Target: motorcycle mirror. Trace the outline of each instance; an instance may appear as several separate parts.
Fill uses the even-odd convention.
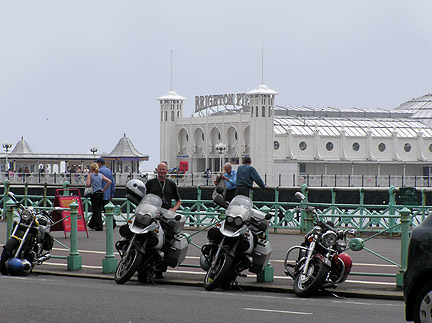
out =
[[[295,198],[301,200],[305,200],[305,196],[300,192],[296,192],[295,194]]]
[[[216,188],[216,192],[219,194],[223,194],[224,193],[224,189],[223,188],[219,186],[219,187]]]
[[[8,192],[8,194],[7,195],[12,199],[15,201],[17,201],[17,200],[14,193],[12,192]]]
[[[269,213],[267,214],[266,214],[265,218],[266,220],[270,220],[273,216],[273,215]]]
[[[180,221],[182,217],[181,215],[177,214],[174,219],[177,221]]]
[[[215,203],[222,207],[227,208],[228,204],[227,203],[221,195],[216,195],[213,200],[214,200]]]

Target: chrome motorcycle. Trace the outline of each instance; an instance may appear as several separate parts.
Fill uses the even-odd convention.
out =
[[[155,271],[166,271],[166,266],[176,267],[185,259],[188,247],[187,238],[179,233],[185,222],[185,218],[171,211],[161,208],[162,200],[159,196],[147,193],[136,208],[134,217],[130,224],[126,224],[120,227],[119,232],[124,239],[116,242],[116,248],[121,257],[115,273],[115,282],[122,285],[132,278],[135,272],[138,272],[138,280],[142,283],[150,282],[154,283],[153,278]]]
[[[352,266],[352,259],[348,254],[343,252],[346,248],[347,244],[347,233],[355,234],[355,230],[336,230],[333,224],[329,222],[325,223],[319,220],[317,212],[312,206],[307,205],[303,208],[299,208],[300,211],[305,211],[312,215],[316,224],[314,228],[305,235],[305,241],[300,245],[291,247],[287,252],[284,264],[285,268],[285,274],[294,280],[294,291],[297,296],[302,297],[308,297],[320,290],[328,288],[336,288],[336,285],[345,281],[350,273]],[[306,205],[305,197],[302,193],[298,192],[294,195]]]
[[[46,210],[37,211],[32,207],[25,207],[18,201],[13,193],[9,191],[8,196],[14,203],[20,217],[18,222],[14,222],[14,226],[11,236],[4,247],[0,260],[0,270],[2,275],[28,275],[36,265],[40,265],[51,257],[50,253],[54,243],[54,239],[49,232],[49,223],[53,221],[50,215]],[[56,208],[52,211],[62,212],[62,208]]]
[[[266,232],[271,215],[254,209],[252,201],[246,196],[236,196],[229,204],[223,199],[222,195],[219,194],[214,197],[214,202],[226,209],[226,216],[224,220],[211,228],[208,232],[208,237],[209,243],[202,247],[202,254],[200,258],[200,265],[206,272],[204,280],[204,285],[205,289],[211,291],[219,286],[224,289],[230,289],[234,283],[238,286],[237,277],[242,275],[242,271],[247,270],[256,274],[260,273],[268,262],[272,251],[270,244],[266,239]]]

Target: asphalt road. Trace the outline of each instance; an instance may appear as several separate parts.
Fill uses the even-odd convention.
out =
[[[18,322],[132,322],[287,322],[366,322],[404,322],[404,303],[399,301],[339,299],[332,296],[303,299],[294,296],[268,293],[229,291],[207,292],[201,288],[170,286],[156,286],[142,285],[135,281],[121,286],[111,281],[51,276],[42,276],[18,277],[0,276],[0,319],[1,323]]]

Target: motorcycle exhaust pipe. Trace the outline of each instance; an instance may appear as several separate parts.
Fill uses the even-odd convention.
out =
[[[47,260],[51,258],[51,254],[49,253],[46,254],[42,256],[37,259],[37,262],[40,264]]]

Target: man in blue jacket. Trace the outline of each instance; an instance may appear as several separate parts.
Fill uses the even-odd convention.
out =
[[[112,171],[108,168],[107,168],[105,164],[105,160],[102,158],[95,160],[99,167],[99,172],[109,179],[110,179],[112,183],[103,193],[103,207],[107,204],[114,198],[115,188],[115,182],[114,180]],[[116,222],[113,216],[113,228],[117,227],[116,226]]]
[[[254,182],[263,189],[267,188],[267,187],[254,167],[251,166],[251,162],[252,162],[250,157],[244,157],[243,165],[239,166],[237,173],[236,183],[237,183],[236,195],[243,195],[249,197],[249,192],[252,187]]]

